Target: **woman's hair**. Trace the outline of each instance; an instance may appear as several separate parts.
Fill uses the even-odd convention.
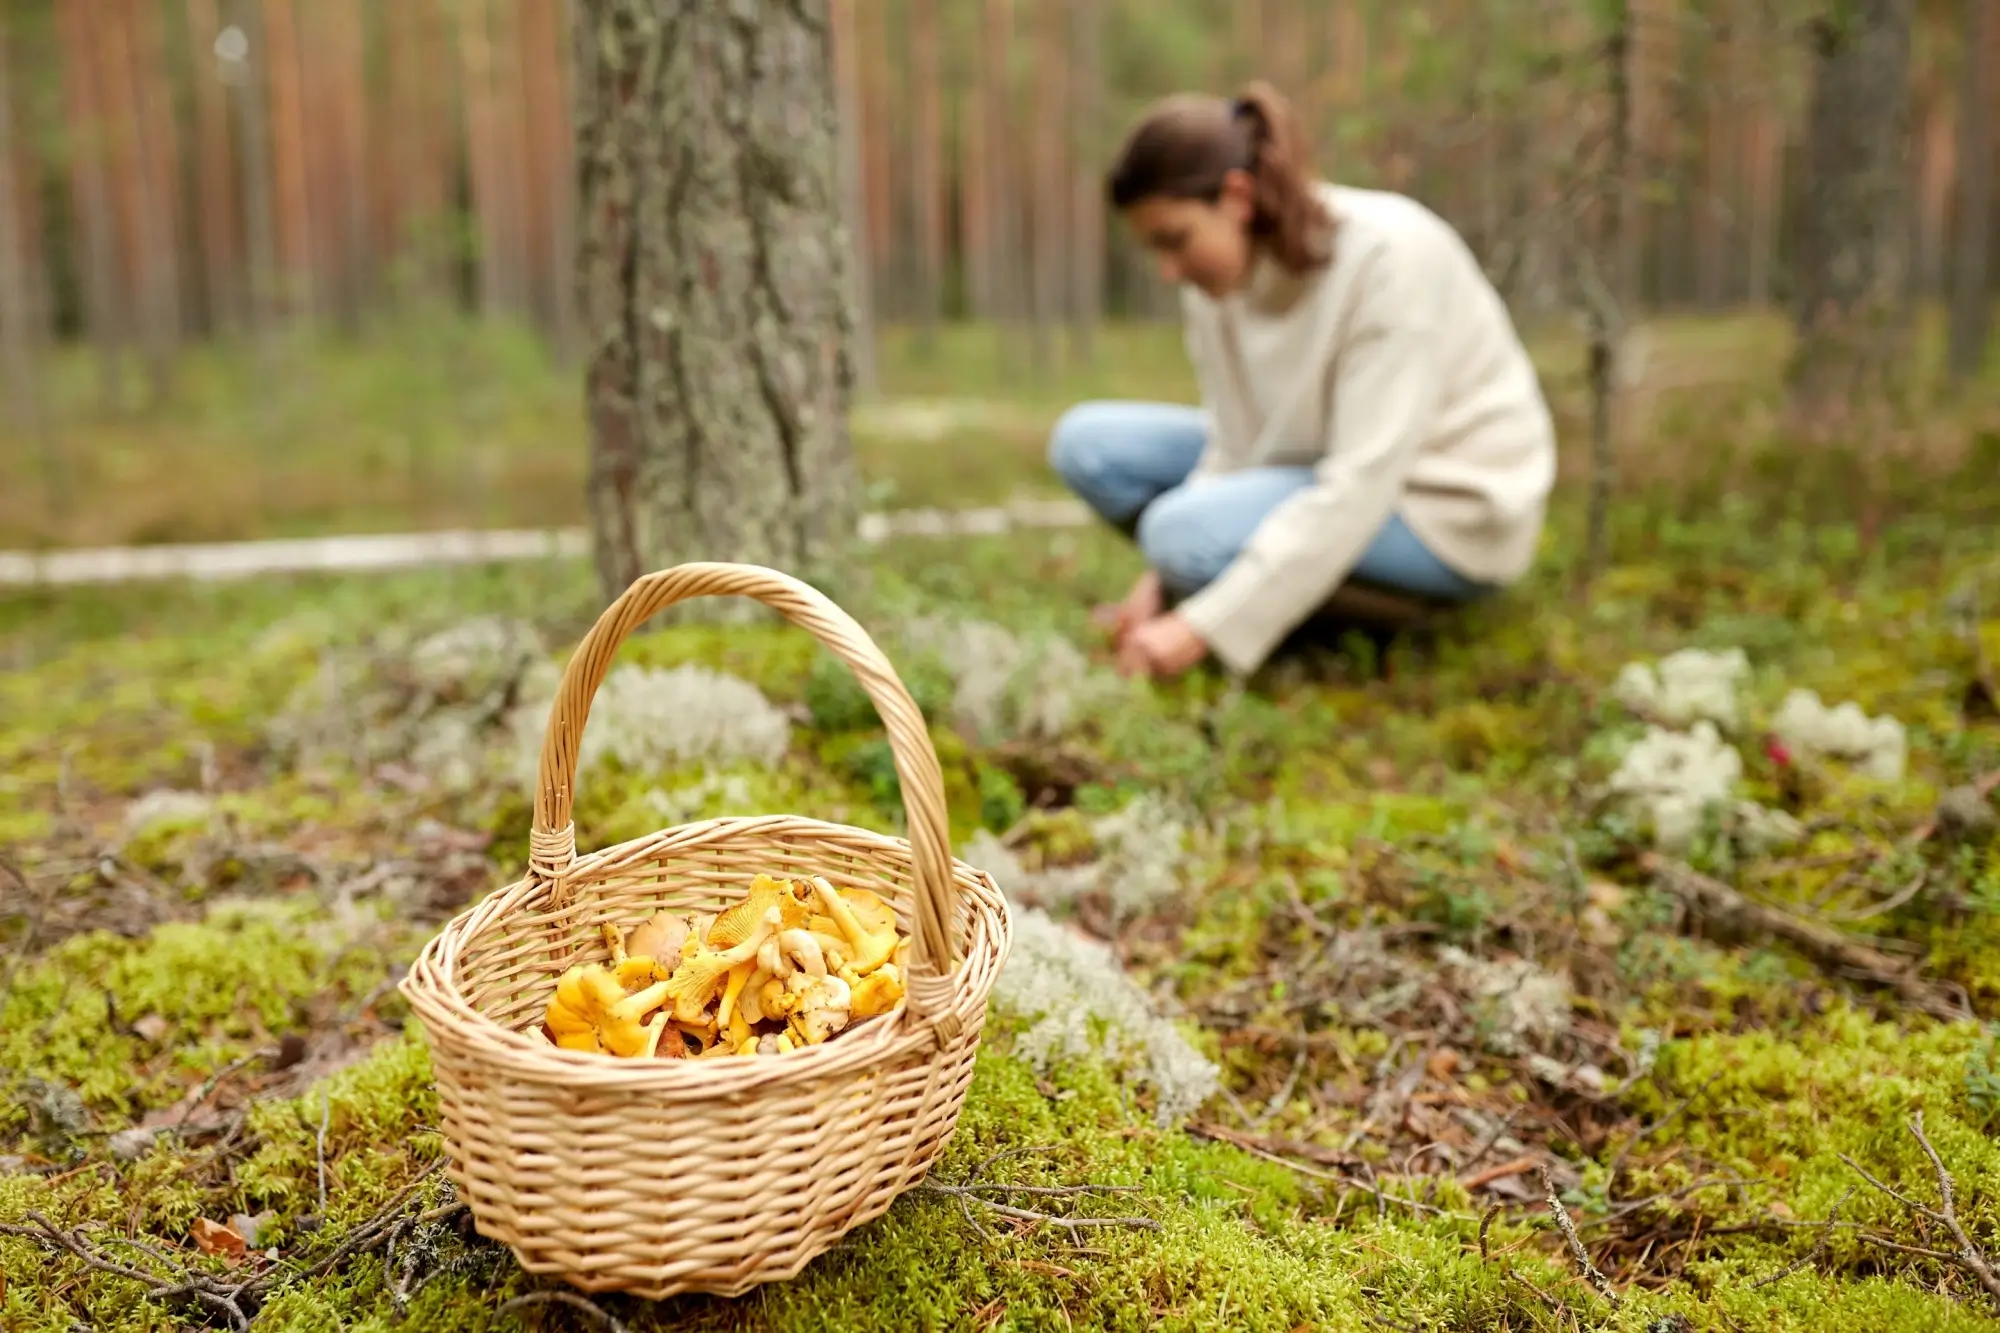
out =
[[[1311,160],[1295,115],[1285,98],[1266,81],[1251,81],[1234,100],[1199,94],[1175,94],[1157,101],[1129,134],[1107,176],[1107,191],[1113,207],[1121,212],[1147,197],[1217,200],[1230,170],[1247,171],[1254,183],[1251,234],[1287,269],[1299,274],[1327,262],[1332,220],[1313,190]]]

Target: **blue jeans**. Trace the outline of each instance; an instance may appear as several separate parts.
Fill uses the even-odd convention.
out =
[[[1207,418],[1199,409],[1174,404],[1132,401],[1094,401],[1071,408],[1056,423],[1049,446],[1049,461],[1067,485],[1104,520],[1134,535],[1147,560],[1170,591],[1185,596],[1213,581],[1228,567],[1266,515],[1283,500],[1314,482],[1310,467],[1263,467],[1187,481],[1206,441]],[[1448,567],[1419,540],[1399,514],[1392,514],[1349,573],[1353,580],[1425,598],[1453,601],[1470,600],[1491,590]]]

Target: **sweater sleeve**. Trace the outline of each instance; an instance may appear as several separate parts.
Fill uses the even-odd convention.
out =
[[[1222,575],[1183,603],[1178,610],[1228,668],[1247,673],[1259,666],[1280,641],[1335,592],[1393,512],[1440,395],[1440,370],[1435,351],[1436,339],[1405,294],[1388,290],[1394,283],[1379,267],[1365,279],[1355,323],[1338,354],[1325,452],[1316,467],[1314,483],[1273,508]]]

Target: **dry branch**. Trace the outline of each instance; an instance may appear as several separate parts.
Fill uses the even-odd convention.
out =
[[[1873,1176],[1845,1153],[1839,1155],[1871,1187],[1900,1203],[1913,1212],[1944,1227],[1958,1247],[1956,1254],[1904,1246],[1870,1235],[1870,1240],[1889,1248],[1902,1250],[1953,1262],[1976,1279],[1996,1303],[2000,1303],[2000,1274],[1996,1274],[1992,1262],[1969,1236],[1957,1214],[1955,1198],[1955,1181],[1923,1129],[1920,1111],[1913,1114],[1907,1126],[1933,1167],[1940,1195],[1940,1207],[1933,1208],[1906,1195]]]
[[[1837,929],[1749,899],[1732,888],[1677,861],[1654,853],[1645,853],[1640,862],[1660,886],[1680,900],[1690,913],[1719,927],[1748,936],[1768,936],[1785,940],[1829,974],[1850,977],[1892,990],[1908,1004],[1933,1017],[1948,1021],[1969,1017],[1959,998],[1946,988],[1912,974],[1908,968],[1879,950],[1858,942]]]
[[[1540,1174],[1545,1193],[1545,1200],[1556,1223],[1567,1243],[1571,1254],[1583,1275],[1614,1309],[1620,1307],[1621,1301],[1606,1275],[1596,1266],[1560,1198],[1551,1175],[1544,1167]]]
[[[1055,1186],[1012,1185],[985,1181],[985,1173],[1000,1160],[1047,1148],[1021,1147],[996,1153],[978,1164],[961,1185],[927,1181],[920,1187],[923,1191],[957,1199],[968,1223],[981,1233],[986,1230],[972,1211],[974,1204],[992,1213],[1014,1221],[1055,1226],[1068,1230],[1073,1239],[1080,1229],[1115,1227],[1156,1230],[1162,1229],[1158,1220],[1141,1217],[1073,1217],[1004,1203],[986,1195],[993,1194],[1075,1199],[1093,1194],[1138,1193],[1138,1186],[1103,1185],[1090,1183]]]

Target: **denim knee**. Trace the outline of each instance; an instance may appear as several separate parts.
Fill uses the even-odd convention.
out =
[[[1102,469],[1102,435],[1091,418],[1101,415],[1092,411],[1093,404],[1083,403],[1068,408],[1058,418],[1051,431],[1047,451],[1048,464],[1072,487],[1099,476]]]
[[[1148,562],[1167,587],[1182,595],[1201,589],[1220,575],[1235,553],[1220,546],[1186,491],[1174,491],[1160,497],[1140,516],[1135,537]]]

